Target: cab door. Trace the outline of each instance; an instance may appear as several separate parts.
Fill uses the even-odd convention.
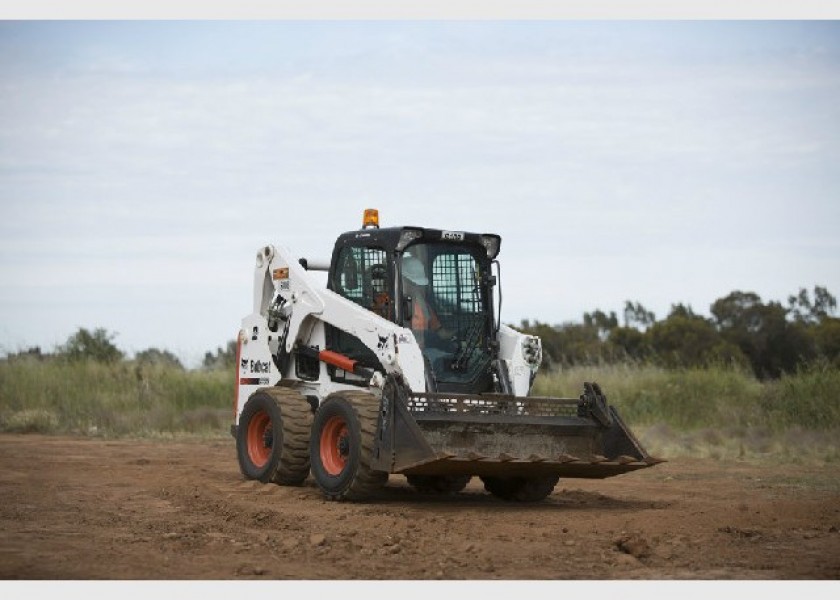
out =
[[[328,288],[374,314],[393,322],[394,318],[394,299],[393,270],[386,250],[380,246],[346,245],[338,249],[334,262],[334,269],[330,272]],[[328,348],[359,362],[364,366],[384,371],[376,355],[355,336],[331,325],[326,325],[326,338]],[[336,381],[355,383],[361,381],[359,377],[330,366],[330,377]]]

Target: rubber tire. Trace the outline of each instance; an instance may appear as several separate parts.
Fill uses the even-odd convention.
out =
[[[486,491],[506,501],[525,502],[536,502],[542,500],[550,495],[559,480],[559,476],[529,477],[487,477],[481,477]]]
[[[286,388],[274,387],[257,390],[247,401],[240,415],[236,438],[237,454],[240,470],[246,478],[268,483],[293,486],[302,484],[309,474],[310,469],[308,449],[308,442],[313,419],[310,404],[303,396],[294,390]],[[270,430],[272,442],[265,462],[255,461],[248,448],[249,427],[256,420],[264,420],[266,416],[270,419]]]
[[[419,492],[424,493],[448,494],[457,493],[463,490],[471,480],[472,476],[468,475],[407,475],[406,477],[409,484]]]
[[[316,412],[311,432],[309,449],[312,475],[316,483],[328,500],[345,500],[356,501],[368,499],[384,486],[388,479],[388,473],[372,469],[373,448],[377,428],[380,402],[378,398],[365,392],[355,392],[351,391],[332,394],[322,403]],[[342,420],[347,432],[347,453],[342,469],[336,474],[330,474],[322,461],[321,450],[321,438],[326,429],[328,433],[335,418]]]

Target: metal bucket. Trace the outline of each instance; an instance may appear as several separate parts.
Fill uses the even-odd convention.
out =
[[[533,477],[553,475],[570,478],[605,478],[652,466],[661,462],[647,453],[626,426],[614,407],[608,406],[604,395],[596,384],[585,384],[583,394],[578,398],[520,397],[496,394],[413,394],[402,386],[392,384],[385,387],[374,455],[373,468],[394,473],[432,475],[471,475],[505,477]]]

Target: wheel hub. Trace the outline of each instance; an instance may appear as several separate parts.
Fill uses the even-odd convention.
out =
[[[250,460],[256,468],[261,468],[267,464],[271,455],[271,449],[273,445],[273,429],[271,420],[269,414],[265,411],[257,411],[250,419],[247,425],[247,453]]]
[[[348,437],[345,434],[338,439],[337,447],[340,457],[347,457],[350,449],[350,445]]]
[[[340,475],[343,471],[351,454],[351,444],[350,433],[344,418],[335,415],[326,421],[321,432],[319,448],[321,462],[327,474],[334,476]]]

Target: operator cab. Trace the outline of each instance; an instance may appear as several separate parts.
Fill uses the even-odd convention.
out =
[[[426,387],[429,392],[479,393],[501,391],[493,371],[498,351],[496,340],[499,323],[494,313],[493,290],[497,278],[492,275],[492,264],[499,250],[501,240],[498,235],[448,231],[416,227],[378,228],[378,219],[367,219],[368,210],[363,229],[342,234],[336,241],[327,285],[329,289],[392,322],[411,329],[424,357],[426,369]],[[376,356],[353,335],[333,327],[327,327],[327,346],[369,367],[384,371]],[[353,377],[333,371],[333,379],[353,383]]]

